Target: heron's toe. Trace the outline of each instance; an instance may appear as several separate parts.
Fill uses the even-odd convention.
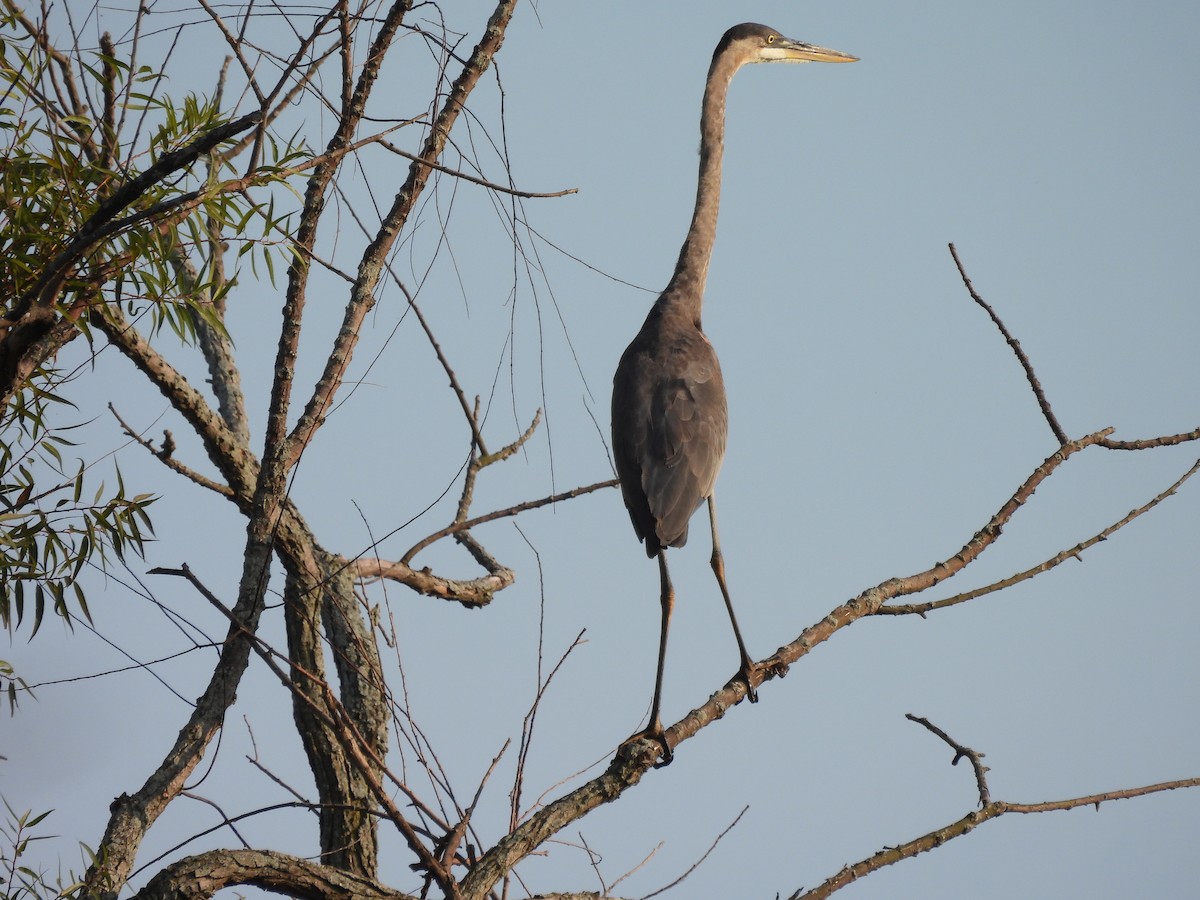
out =
[[[673,760],[673,752],[666,739],[665,730],[658,724],[633,734],[624,740],[618,749],[618,755],[641,756],[642,752],[648,752],[641,744],[651,741],[658,745],[660,752],[655,753],[654,768],[661,768],[671,764]]]
[[[729,684],[739,681],[746,686],[746,698],[752,703],[758,703],[758,695],[755,685],[755,680],[761,682],[763,675],[769,674],[769,670],[765,667],[746,659],[736,675],[730,680]]]

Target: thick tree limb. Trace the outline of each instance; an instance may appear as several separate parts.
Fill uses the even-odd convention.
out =
[[[237,687],[249,661],[252,635],[256,632],[263,608],[260,596],[242,596],[232,610],[233,619],[220,656],[208,684],[164,760],[134,795],[123,794],[112,803],[110,819],[100,846],[103,850],[103,856],[90,867],[85,878],[85,895],[92,896],[116,891],[125,885],[145,833],[182,789],[212,739],[223,725],[225,714],[236,698]]]
[[[305,859],[271,851],[245,850],[214,850],[177,861],[163,869],[133,896],[131,900],[204,900],[223,888],[256,887],[304,900],[413,900],[412,895],[386,888],[373,879],[362,877]]]

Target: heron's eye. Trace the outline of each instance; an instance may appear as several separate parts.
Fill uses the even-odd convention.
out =
[[[771,44],[775,42],[776,36],[773,34],[769,34],[766,38],[767,44]]]

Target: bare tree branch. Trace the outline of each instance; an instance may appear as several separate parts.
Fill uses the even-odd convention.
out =
[[[1045,419],[1061,445],[1068,443],[1068,437],[1057,420],[1028,358],[1016,340],[990,305],[977,293],[960,260],[954,244],[950,242],[949,249],[961,277],[971,297],[989,316],[1019,360]]]
[[[273,851],[245,850],[214,850],[180,860],[164,868],[139,891],[132,895],[132,900],[199,900],[210,897],[220,889],[232,887],[256,887],[305,900],[346,900],[349,896],[361,900],[413,900],[412,895],[386,888],[374,880],[349,873],[309,860]]]
[[[401,562],[383,560],[372,557],[364,557],[353,561],[345,560],[343,564],[353,567],[355,576],[362,579],[381,578],[401,583],[424,595],[456,602],[468,608],[476,608],[488,605],[496,593],[515,583],[515,573],[511,570],[503,568],[475,579],[450,579],[435,574],[427,569],[417,570]]]
[[[1132,440],[1122,440],[1107,439],[1099,444],[1107,449],[1131,451],[1151,449],[1175,445],[1200,440],[1200,427],[1193,431],[1144,439]]]
[[[381,141],[382,145],[393,153],[416,163],[497,192],[508,194],[519,198],[532,199],[558,198],[578,193],[579,188],[571,188],[550,192],[531,192],[504,186],[449,167],[403,150],[388,141]]]
[[[1072,455],[1095,444],[1112,432],[1109,428],[1063,445],[1034,471],[1010,498],[959,552],[926,570],[903,578],[893,578],[865,591],[835,609],[759,665],[752,680],[756,684],[784,675],[788,667],[845,627],[876,610],[892,598],[920,592],[958,573],[981,555],[998,538],[1004,526],[1044,480]],[[654,764],[663,749],[657,740],[646,739],[623,744],[620,752],[604,773],[542,808],[493,847],[462,882],[464,898],[482,898],[501,876],[549,837],[602,804],[610,802],[635,785]],[[736,676],[703,704],[666,730],[665,740],[672,749],[722,717],[746,696],[748,688],[744,678]]]
[[[919,717],[912,714],[906,714],[905,718],[921,725],[947,743],[955,752],[951,765],[957,765],[960,760],[966,758],[971,764],[975,775],[979,797],[979,804],[982,809],[990,804],[990,792],[987,784],[986,775],[988,768],[982,761],[984,754],[974,750],[954,740],[946,732],[923,717]]]
[[[1200,459],[1169,487],[1142,506],[1131,511],[1125,516],[1090,538],[1062,551],[1038,565],[991,584],[939,600],[916,604],[905,604],[885,605],[876,610],[875,615],[925,615],[929,612],[966,602],[985,595],[1002,590],[1050,570],[1068,559],[1080,559],[1083,552],[1098,543],[1103,541],[1136,518],[1152,509],[1167,498],[1174,495],[1180,486],[1200,469]],[[1098,442],[1096,446],[1108,446],[1103,442]]]
[[[1200,787],[1200,778],[1191,778],[1055,801],[1027,804],[994,801],[948,825],[893,847],[888,847],[866,859],[845,867],[818,887],[793,894],[791,900],[823,900],[842,888],[882,868],[937,848],[951,840],[969,833],[979,825],[1008,813],[1037,813],[1072,809],[1088,805],[1098,807],[1103,803],[1179,789]]]

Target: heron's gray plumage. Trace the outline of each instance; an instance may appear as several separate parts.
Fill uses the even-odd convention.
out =
[[[628,396],[632,401],[614,413],[614,449],[623,496],[639,540],[645,541],[647,556],[654,557],[664,548],[685,546],[689,520],[713,490],[726,446],[727,412],[723,381],[715,350],[698,327],[676,321],[670,307],[657,307],[622,357],[614,383],[614,396]]]

